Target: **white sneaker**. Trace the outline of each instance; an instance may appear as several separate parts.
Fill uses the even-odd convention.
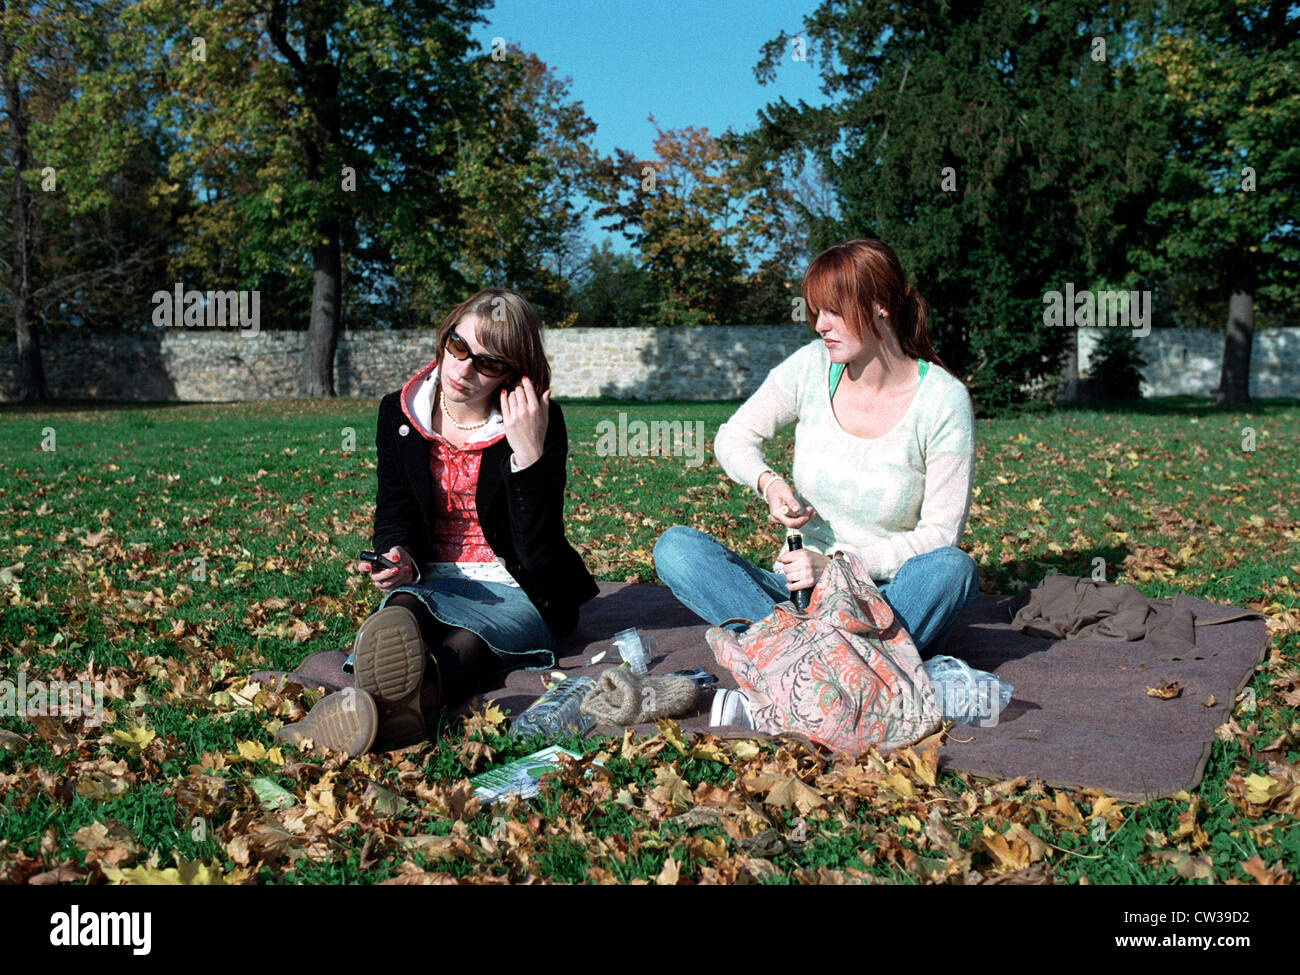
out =
[[[738,689],[718,689],[715,694],[711,710],[710,726],[728,725],[750,728],[756,727],[750,712],[748,698]]]

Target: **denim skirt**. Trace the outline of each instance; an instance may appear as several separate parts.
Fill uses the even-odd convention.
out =
[[[447,625],[468,630],[479,636],[499,658],[503,668],[523,667],[533,669],[554,667],[556,639],[523,589],[498,583],[458,578],[434,578],[426,581],[396,588],[386,595],[380,605],[381,609],[396,593],[408,592],[420,599],[437,620]]]

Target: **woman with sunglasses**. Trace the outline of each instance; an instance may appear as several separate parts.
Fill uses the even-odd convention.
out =
[[[671,527],[658,539],[653,556],[658,575],[685,605],[715,626],[733,618],[762,619],[792,591],[814,587],[835,550],[856,554],[924,657],[939,653],[960,613],[979,588],[973,558],[958,548],[971,502],[975,446],[972,400],[962,382],[942,367],[927,334],[927,303],[908,283],[894,250],[878,240],[851,240],[817,255],[804,277],[803,295],[817,338],[777,366],[715,436],[715,453],[730,478],[752,488],[778,526],[803,533],[803,548],[778,555],[776,572],[753,565],[709,536],[686,526]],[[789,480],[764,459],[763,445],[789,423],[795,423],[795,445]],[[717,696],[714,724],[747,723],[744,708],[726,704],[738,691]]]
[[[550,374],[534,310],[519,294],[495,287],[480,292],[451,310],[436,332],[439,355],[381,402],[376,436],[378,485],[373,538],[373,551],[393,565],[359,563],[384,595],[380,609],[360,626],[349,661],[357,687],[322,699],[303,722],[283,728],[279,739],[293,743],[306,736],[349,754],[410,743],[426,736],[422,707],[457,706],[504,669],[554,667],[556,641],[576,628],[579,606],[597,594],[597,585],[565,536],[563,518],[568,436],[559,406],[550,401]]]

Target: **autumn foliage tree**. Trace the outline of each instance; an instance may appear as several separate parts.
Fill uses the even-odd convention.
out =
[[[575,232],[583,213],[573,200],[591,179],[593,124],[546,63],[514,46],[482,52],[468,34],[485,4],[480,0],[387,2],[208,0],[137,0],[125,10],[119,42],[141,67],[137,82],[149,90],[156,115],[176,134],[169,170],[181,195],[194,197],[170,253],[174,275],[197,286],[260,289],[270,328],[308,325],[299,390],[305,396],[333,395],[333,357],[344,318],[352,328],[428,325],[469,292],[487,285],[507,285],[529,294],[549,317],[560,315],[568,280],[585,245]]]
[[[625,150],[618,150],[600,192],[603,204],[594,216],[612,219],[605,229],[620,231],[632,242],[649,277],[655,308],[643,324],[734,324],[756,315],[764,322],[789,320],[792,306],[782,293],[795,244],[781,209],[789,204],[790,192],[767,172],[744,170],[745,156],[730,133],[716,139],[702,127],[671,131],[657,130],[654,159],[639,159]],[[753,301],[754,290],[767,294],[767,301]]]
[[[177,126],[181,145],[172,159],[173,174],[207,199],[190,220],[195,244],[237,240],[238,272],[246,287],[285,268],[311,279],[307,337],[303,355],[299,392],[312,397],[334,395],[333,361],[342,321],[343,279],[346,251],[368,252],[385,263],[393,252],[428,258],[427,244],[458,224],[459,209],[447,183],[455,165],[457,117],[478,101],[466,60],[472,46],[467,30],[480,19],[481,0],[409,0],[400,4],[327,0],[255,2],[251,0],[139,0],[127,14],[128,23],[154,46],[141,51],[142,63],[154,62],[163,72],[164,93],[156,108]],[[437,248],[444,272],[451,267],[450,248]]]

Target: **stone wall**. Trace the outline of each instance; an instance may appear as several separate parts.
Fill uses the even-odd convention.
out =
[[[1146,397],[1180,395],[1207,396],[1219,385],[1224,339],[1223,331],[1203,329],[1152,329],[1147,335],[1133,339],[1147,362],[1143,372],[1142,394]],[[1255,333],[1252,346],[1249,392],[1252,398],[1300,398],[1300,328],[1288,327],[1262,330]],[[1105,330],[1098,328],[1080,328],[1078,333],[1081,376],[1089,373],[1091,355]]]
[[[575,328],[549,332],[544,340],[552,365],[556,395],[583,397],[606,396],[639,399],[737,399],[752,393],[771,369],[815,336],[804,324],[771,326],[733,326],[698,328]]]
[[[230,401],[294,397],[305,333],[167,329],[140,333],[80,337],[63,334],[43,337],[42,348],[48,382],[55,397],[119,400]],[[557,397],[616,397],[632,399],[736,399],[752,393],[771,368],[813,337],[805,324],[692,328],[574,328],[544,332]],[[347,332],[341,338],[336,359],[336,385],[340,396],[375,398],[397,388],[435,353],[432,330],[396,332]],[[1167,329],[1136,339],[1148,360],[1143,391],[1148,396],[1186,394],[1207,397],[1218,382],[1223,334],[1215,331]],[[1250,392],[1255,397],[1300,397],[1300,328],[1262,330],[1254,338]],[[0,399],[13,400],[17,392],[17,351],[12,341],[0,353]],[[1081,372],[1086,376],[1091,352],[1102,330],[1079,329]]]
[[[70,339],[65,335],[43,337],[42,354],[50,390],[55,397],[142,400],[227,401],[294,397],[306,332],[262,332],[256,335],[215,329],[210,331],[163,330],[135,335],[92,336]],[[736,399],[750,394],[772,368],[813,336],[803,325],[691,328],[576,328],[543,331],[544,342],[552,367],[556,397],[616,397],[634,399]],[[433,330],[392,332],[344,332],[336,354],[336,388],[340,396],[375,398],[395,389],[436,354]],[[17,394],[17,352],[11,342],[0,357],[0,397],[11,401]]]

